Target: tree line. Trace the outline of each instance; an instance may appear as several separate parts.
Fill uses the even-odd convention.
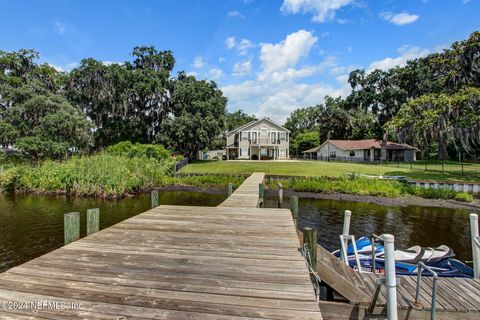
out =
[[[445,159],[469,156],[473,157],[480,145],[480,32],[474,32],[465,40],[456,42],[449,48],[437,53],[409,61],[402,67],[396,67],[386,71],[378,70],[367,72],[364,68],[351,71],[348,81],[353,91],[345,98],[325,97],[325,103],[295,110],[288,119],[285,126],[292,131],[292,140],[291,152],[295,155],[328,139],[361,139],[374,138],[382,140],[390,139],[413,145],[419,149],[423,158],[432,158]]]
[[[37,161],[47,158],[62,159],[72,152],[91,153],[122,141],[161,144],[173,151],[193,157],[197,151],[206,147],[225,131],[226,109],[227,99],[213,81],[201,80],[180,71],[175,77],[171,74],[176,62],[171,51],[159,51],[152,47],[141,46],[133,48],[132,61],[109,64],[90,58],[82,60],[79,66],[69,72],[59,72],[47,63],[38,64],[39,54],[34,50],[20,50],[12,52],[0,51],[0,145],[4,148],[13,147],[30,160]]]

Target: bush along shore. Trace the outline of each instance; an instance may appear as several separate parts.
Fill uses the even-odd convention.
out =
[[[473,195],[463,192],[458,192],[448,189],[427,189],[408,185],[404,183],[396,181],[362,178],[362,177],[346,177],[320,177],[283,179],[267,182],[268,188],[276,188],[279,182],[283,185],[284,189],[300,192],[325,193],[339,193],[369,196],[376,196],[392,198],[398,198],[403,196],[410,195],[431,199],[442,199],[469,202],[473,201]]]
[[[105,198],[118,198],[157,188],[179,187],[188,187],[225,189],[230,181],[236,189],[243,181],[245,176],[214,175],[175,175],[174,169],[175,159],[162,157],[132,156],[126,153],[118,153],[117,149],[115,154],[104,153],[92,156],[74,157],[64,162],[46,161],[39,166],[25,165],[19,165],[0,173],[0,188],[4,190],[11,190],[42,194],[66,194],[74,196],[93,196]],[[410,195],[431,199],[443,199],[470,202],[474,199],[470,194],[463,192],[458,192],[448,189],[426,189],[412,186],[396,181],[370,179],[356,176],[350,177],[316,177],[281,179],[267,182],[267,186],[272,189],[277,188],[277,183],[282,183],[284,189],[298,192],[321,193],[332,193],[395,198]]]

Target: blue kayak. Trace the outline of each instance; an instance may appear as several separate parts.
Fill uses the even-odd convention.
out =
[[[453,258],[454,254],[452,249],[444,245],[434,248],[423,248],[419,246],[414,246],[404,250],[395,250],[396,269],[396,273],[400,275],[417,275],[418,269],[418,263],[422,262],[431,268],[441,277],[473,277],[473,269],[458,260]],[[372,246],[369,237],[361,237],[355,242],[362,272],[373,272],[373,259],[375,259],[375,270],[378,274],[384,272],[385,264],[385,259],[384,247],[379,244],[375,244],[375,250],[374,257],[372,257]],[[351,243],[347,248],[348,262],[351,267],[358,270],[359,269],[354,252],[353,246]],[[423,270],[421,274],[427,276],[432,274],[427,270]],[[332,252],[335,256],[340,257],[340,250]]]

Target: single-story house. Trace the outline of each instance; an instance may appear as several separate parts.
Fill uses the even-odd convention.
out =
[[[302,152],[305,159],[330,160],[372,161],[416,161],[416,148],[407,144],[403,144],[387,141],[384,145],[381,140],[373,139],[367,139],[363,140],[327,140],[319,146]]]

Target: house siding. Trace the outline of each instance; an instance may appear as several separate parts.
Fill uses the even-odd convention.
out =
[[[277,159],[289,159],[289,139],[290,139],[288,130],[280,126],[276,125],[265,119],[258,120],[260,121],[252,123],[238,131],[234,131],[228,134],[227,135],[227,146],[233,146],[238,149],[238,159],[250,159],[254,156],[259,159],[261,157],[260,148],[268,149],[268,156],[272,156]],[[241,140],[242,132],[248,132],[248,139],[245,140]],[[285,141],[281,141],[280,137],[280,133],[284,133],[286,137]],[[257,143],[253,143],[254,132],[256,132]],[[276,136],[272,144],[272,134]],[[238,141],[238,145],[234,145],[236,141]]]

